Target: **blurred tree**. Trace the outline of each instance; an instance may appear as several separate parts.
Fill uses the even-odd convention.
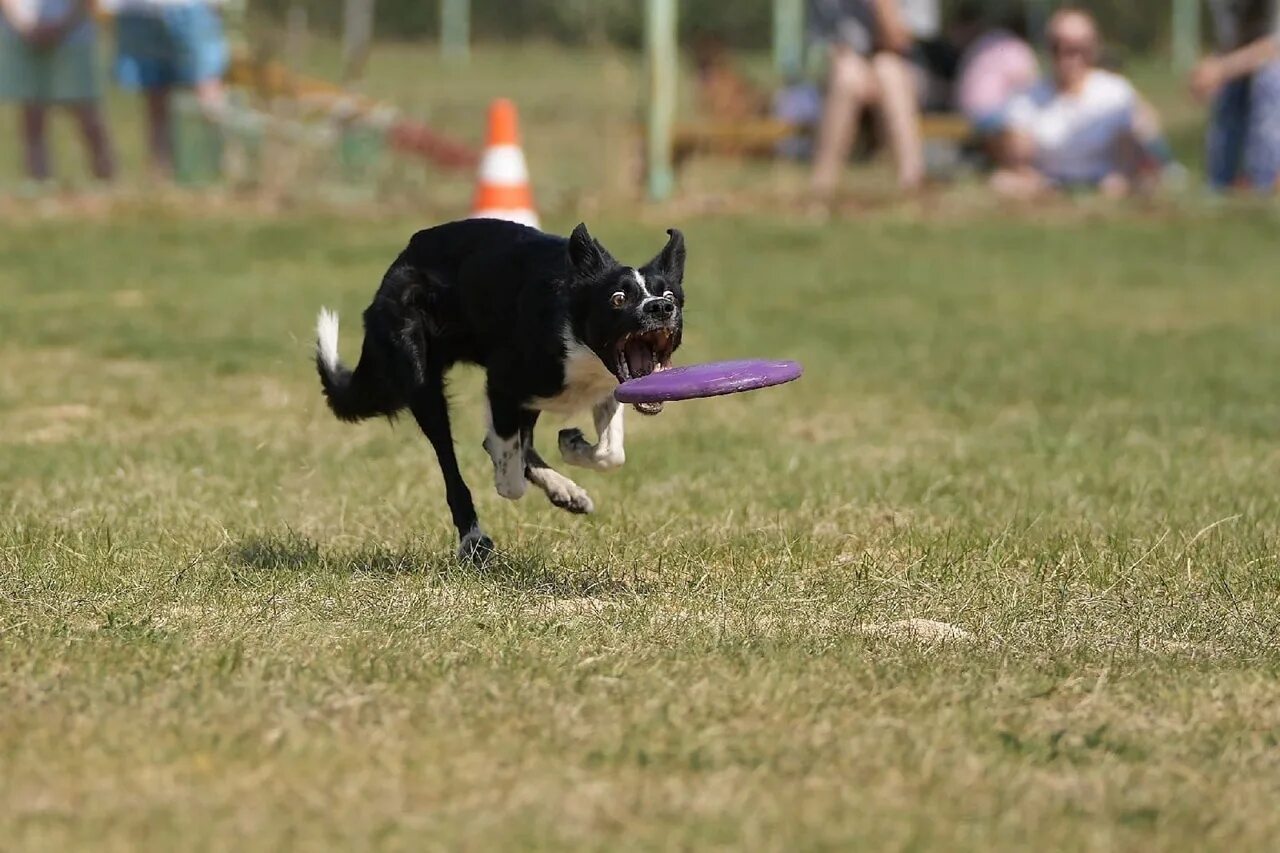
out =
[[[639,47],[643,36],[643,4],[635,0],[472,0],[472,35],[478,40],[542,38],[569,44],[582,44],[606,38],[623,46]],[[729,44],[741,48],[768,49],[772,38],[773,0],[680,0],[680,24],[682,39],[713,33]],[[1077,0],[1076,4],[1096,12],[1111,44],[1125,53],[1145,52],[1168,45],[1172,0]],[[440,0],[377,0],[376,33],[383,39],[418,39],[438,36]],[[305,6],[312,26],[321,31],[340,33],[342,25],[342,4],[327,0],[250,0],[255,13],[283,22],[290,2]],[[1020,0],[993,0],[993,7],[1015,7]],[[958,0],[943,0],[943,7],[953,5]],[[1061,5],[1061,0],[1052,0],[1051,5]]]

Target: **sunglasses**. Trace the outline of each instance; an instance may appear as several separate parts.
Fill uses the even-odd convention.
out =
[[[1049,45],[1051,53],[1056,57],[1065,58],[1086,58],[1092,56],[1095,48],[1091,44],[1058,40],[1052,40]]]

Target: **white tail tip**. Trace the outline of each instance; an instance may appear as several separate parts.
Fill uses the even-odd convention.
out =
[[[339,321],[337,313],[322,307],[317,320],[317,340],[316,349],[317,355],[328,371],[336,370],[340,361],[338,351]]]

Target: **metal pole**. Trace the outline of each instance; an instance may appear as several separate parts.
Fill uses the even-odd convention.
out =
[[[471,13],[470,0],[441,0],[440,14],[441,50],[443,56],[447,59],[465,62],[469,59],[470,49]]]
[[[795,77],[803,70],[804,38],[804,0],[774,0],[773,9],[773,50],[775,69],[780,76],[787,79]]]
[[[1199,4],[1198,0],[1173,0],[1173,17],[1172,26],[1173,38],[1172,51],[1174,67],[1179,71],[1189,70],[1198,59],[1201,45],[1201,25]]]
[[[677,0],[646,0],[645,40],[647,59],[647,186],[650,199],[656,201],[666,200],[671,194],[675,184],[672,160],[672,144],[677,102],[677,73],[679,57],[677,51]]]
[[[343,50],[343,73],[344,81],[351,82],[361,78],[371,47],[374,18],[374,0],[346,0],[344,11]]]

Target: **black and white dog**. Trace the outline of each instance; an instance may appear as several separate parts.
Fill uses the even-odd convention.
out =
[[[359,364],[352,372],[338,358],[338,316],[323,309],[318,320],[316,362],[328,404],[338,419],[353,422],[377,416],[393,416],[408,407],[433,446],[443,473],[447,499],[461,542],[459,557],[481,561],[493,551],[493,543],[480,527],[470,491],[459,472],[451,431],[444,376],[458,362],[480,365],[486,370],[489,429],[484,445],[494,465],[496,491],[506,499],[520,500],[529,482],[541,489],[554,505],[573,513],[592,513],[593,501],[581,487],[549,466],[534,448],[534,427],[542,411],[565,414],[591,409],[599,440],[592,445],[578,428],[559,432],[559,448],[566,463],[598,470],[614,469],[624,463],[623,411],[612,395],[618,383],[666,368],[682,339],[685,251],[683,236],[674,228],[664,249],[644,267],[624,267],[580,224],[567,240],[510,222],[479,219],[449,223],[417,233],[388,271],[364,316],[365,336]],[[636,405],[643,414],[658,414],[662,404]]]

